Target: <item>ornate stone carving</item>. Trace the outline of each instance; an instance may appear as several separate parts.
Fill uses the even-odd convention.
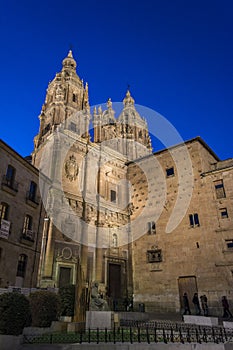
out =
[[[68,260],[69,259],[72,257],[72,251],[70,247],[65,247],[64,249],[63,247],[62,254],[63,258]]]
[[[79,170],[78,165],[76,161],[76,159],[72,154],[66,162],[65,165],[65,174],[67,178],[71,181],[77,180],[76,179],[78,175]]]

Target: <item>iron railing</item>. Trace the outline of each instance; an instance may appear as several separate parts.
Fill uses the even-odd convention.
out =
[[[200,326],[196,327],[193,325],[180,327],[178,323],[170,327],[161,327],[157,324],[153,326],[149,325],[146,327],[115,327],[111,330],[107,329],[84,329],[78,332],[70,333],[54,333],[39,335],[24,335],[24,343],[48,343],[52,344],[57,343],[97,343],[95,344],[104,343],[145,343],[149,344],[156,343],[215,343],[223,343],[227,341],[233,341],[233,330],[224,328],[219,326],[217,327],[202,327]]]

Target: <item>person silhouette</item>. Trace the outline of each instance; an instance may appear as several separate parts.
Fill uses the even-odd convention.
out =
[[[229,318],[229,319],[233,317],[233,316],[230,310],[229,309],[229,304],[226,296],[222,296],[222,300],[223,314],[223,318]]]
[[[183,295],[183,302],[184,310],[183,315],[186,315],[188,312],[189,316],[191,313],[189,303],[188,297],[186,291]]]
[[[201,314],[201,310],[198,296],[198,293],[194,293],[194,295],[192,301],[194,305],[195,309],[196,315],[200,315]]]

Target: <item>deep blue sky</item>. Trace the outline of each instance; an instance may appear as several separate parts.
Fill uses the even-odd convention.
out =
[[[23,156],[30,154],[33,148],[33,137],[37,134],[39,126],[38,116],[43,103],[48,82],[54,78],[56,72],[61,71],[61,62],[68,52],[70,45],[73,45],[73,54],[78,64],[77,71],[80,77],[89,83],[90,105],[104,103],[110,96],[114,102],[123,100],[128,83],[136,103],[152,108],[168,119],[178,131],[184,140],[200,135],[217,154],[221,159],[233,157],[232,117],[233,113],[233,2],[225,0],[137,0],[70,0],[10,1],[2,3],[0,18],[1,46],[0,64],[1,74],[0,84],[1,104],[1,115],[0,137]]]

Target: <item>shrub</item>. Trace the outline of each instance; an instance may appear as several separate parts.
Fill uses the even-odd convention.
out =
[[[39,327],[50,327],[52,321],[56,321],[58,319],[60,311],[60,299],[58,295],[56,293],[48,291],[40,291],[32,293],[31,293],[29,297],[31,310],[32,322],[32,326]]]
[[[75,285],[69,285],[67,286],[61,287],[59,290],[60,299],[61,301],[61,316],[74,316],[75,292]]]
[[[24,295],[14,292],[10,293],[5,293],[0,296],[0,333],[10,335],[20,335],[22,332],[24,327],[30,325],[30,308],[29,301]]]

